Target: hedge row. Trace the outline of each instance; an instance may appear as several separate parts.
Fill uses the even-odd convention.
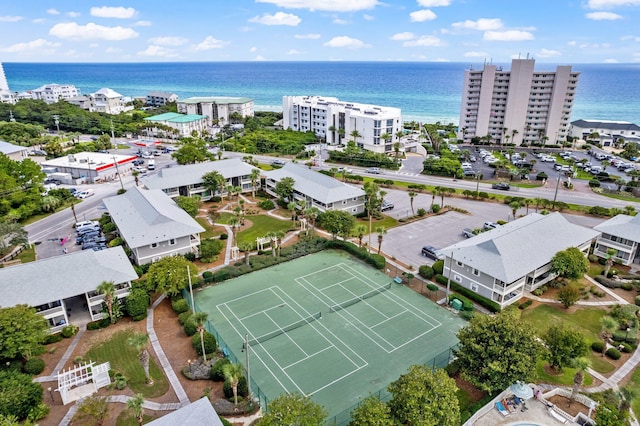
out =
[[[610,279],[606,277],[601,275],[598,275],[593,278],[597,281],[597,282],[609,288],[620,288],[622,283],[619,281]]]
[[[340,240],[329,240],[326,244],[326,248],[342,249],[380,270],[384,270],[386,263],[386,259],[381,255],[368,252],[366,248],[360,247],[352,243]]]
[[[457,299],[461,301],[463,305],[462,306],[462,311],[473,311],[474,309],[474,303],[465,297],[458,294],[452,294],[450,295],[449,296],[449,305],[451,304],[452,300]]]
[[[452,280],[451,280],[450,284],[450,288],[454,291],[470,299],[491,311],[495,313],[500,311],[501,309],[499,304],[488,299],[462,286],[458,283]],[[438,273],[435,277],[437,282],[443,285],[447,285],[448,278]]]

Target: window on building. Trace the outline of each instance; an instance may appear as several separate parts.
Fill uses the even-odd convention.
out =
[[[479,270],[478,270],[474,268],[472,273],[474,274],[472,275],[479,276],[480,274]]]
[[[169,242],[170,245],[174,245],[176,244],[176,240],[174,239],[170,239]]]
[[[152,248],[156,248],[158,247],[158,243],[153,243],[149,246]]]
[[[470,287],[472,291],[476,292],[478,291],[478,287],[477,283],[471,283],[471,286]]]
[[[454,277],[454,281],[458,283],[461,283],[462,279],[460,275],[455,274]]]
[[[459,267],[463,266],[463,263],[461,261],[456,261],[457,266],[461,266]]]

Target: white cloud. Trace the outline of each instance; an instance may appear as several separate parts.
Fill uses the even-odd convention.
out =
[[[497,18],[489,19],[485,18],[481,18],[476,21],[468,20],[453,23],[452,28],[478,30],[482,31],[495,30],[499,29],[503,27],[502,21]]]
[[[30,21],[33,23],[38,24],[46,22],[46,19],[44,18],[37,18]]]
[[[60,46],[60,43],[50,42],[44,39],[40,38],[29,42],[18,43],[5,48],[0,49],[0,51],[4,52],[13,53],[23,53],[35,51],[51,52],[55,50],[55,48]]]
[[[119,26],[111,27],[99,25],[93,23],[89,23],[85,25],[79,25],[73,21],[68,23],[60,23],[55,25],[49,30],[49,34],[62,39],[80,39],[78,40],[88,39],[124,40],[138,37],[138,33],[132,29]]]
[[[266,59],[266,58],[260,55],[257,56],[252,60],[257,61],[265,61]]]
[[[51,9],[48,9],[46,13],[52,15],[60,15],[60,12],[57,10],[53,8],[49,8]]]
[[[139,21],[135,21],[137,22],[133,23],[133,26],[150,26],[152,25],[151,21],[143,20]]]
[[[538,53],[537,56],[546,58],[553,57],[557,57],[562,55],[561,51],[546,49],[542,48]]]
[[[308,9],[314,11],[325,11],[348,12],[372,9],[381,4],[378,0],[256,0],[257,3],[266,3],[273,4],[279,7],[289,9]]]
[[[137,52],[137,55],[141,56],[160,57],[174,57],[178,56],[176,52],[172,49],[168,49],[162,46],[154,45],[149,45],[145,50]]]
[[[618,60],[616,59],[606,59],[602,62],[606,63],[610,63],[614,64],[618,63]]]
[[[95,48],[99,46],[99,44],[97,43],[92,43],[88,45],[90,46],[88,47]]]
[[[587,6],[591,9],[612,9],[617,7],[636,6],[640,6],[640,0],[588,0]]]
[[[178,46],[186,44],[189,40],[187,38],[176,36],[160,36],[158,37],[153,37],[148,40],[151,44],[155,45],[166,46]]]
[[[372,47],[358,39],[353,38],[346,36],[339,36],[333,38],[329,41],[323,44],[323,46],[330,47],[346,48],[353,49]]]
[[[22,16],[0,16],[0,22],[17,22],[24,19]]]
[[[254,53],[258,50],[257,47],[253,46],[248,50],[252,53]]]
[[[79,12],[71,11],[66,14],[70,17],[75,18],[80,16],[82,14]]]
[[[299,51],[295,49],[292,49],[287,52],[287,55],[298,55],[302,53],[302,52]]]
[[[437,15],[433,12],[431,10],[425,9],[426,10],[421,10],[409,13],[411,23],[412,22],[418,22],[431,21],[437,18]]]
[[[490,55],[486,52],[482,51],[468,51],[470,52],[465,52],[463,56],[472,58],[485,57],[489,56]]]
[[[486,31],[484,34],[483,39],[489,41],[515,41],[534,40],[534,35],[527,31],[511,30],[507,31]]]
[[[108,48],[104,50],[106,51],[104,52],[109,53],[118,53],[122,52],[122,49],[111,47]]]
[[[618,14],[611,12],[606,12],[603,11],[599,12],[594,12],[588,13],[585,15],[587,19],[596,20],[596,21],[603,20],[615,20],[622,19],[622,16]]]
[[[270,26],[280,25],[295,26],[299,25],[301,21],[299,17],[295,15],[282,12],[278,12],[273,15],[265,14],[260,17],[256,16],[250,19],[249,18],[249,22],[257,23]]]
[[[410,40],[414,38],[416,36],[411,32],[400,32],[402,33],[397,33],[393,35],[390,39],[396,41],[401,41]]]
[[[448,6],[452,3],[451,2],[450,0],[419,0],[417,1],[420,6],[429,8],[430,7],[439,7]]]
[[[129,19],[134,17],[137,15],[137,11],[133,8],[117,7],[112,7],[104,6],[102,7],[92,7],[90,10],[90,14],[95,17],[108,18]]]
[[[433,47],[442,45],[442,41],[438,37],[432,36],[421,36],[418,38],[413,40],[405,41],[402,45],[408,47],[413,47],[417,46],[422,47]]]
[[[342,19],[338,17],[334,17],[332,21],[332,23],[339,25],[345,25],[349,23],[349,21]]]
[[[365,14],[363,14],[363,19],[367,21],[371,21],[375,20],[375,17],[371,15]]]
[[[229,43],[215,38],[211,36],[207,36],[203,41],[197,44],[192,46],[193,50],[198,51],[203,51],[222,48]]]
[[[297,34],[293,36],[295,37],[293,38],[300,39],[320,39],[322,35],[318,34]]]

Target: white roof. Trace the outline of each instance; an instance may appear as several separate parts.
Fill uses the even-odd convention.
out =
[[[86,170],[96,170],[101,171],[115,166],[114,160],[121,164],[132,162],[138,157],[130,155],[109,154],[94,152],[81,152],[47,160],[42,162],[41,165],[45,167],[64,167],[81,169]]]
[[[364,196],[365,192],[361,189],[350,185],[331,177],[312,170],[307,167],[288,162],[281,168],[263,173],[269,178],[277,182],[286,177],[290,177],[294,179],[294,189],[295,191],[310,197],[325,204],[333,203],[351,198]]]
[[[594,227],[594,229],[602,233],[620,237],[636,242],[640,242],[640,215],[632,216],[621,214],[619,214]]]
[[[502,281],[510,283],[539,267],[546,265],[556,253],[571,247],[578,247],[589,241],[593,240],[601,233],[579,225],[573,224],[563,217],[561,213],[557,212],[547,215],[533,213],[517,220],[445,248],[440,251],[449,258],[453,256],[454,261],[459,261]]]
[[[157,174],[142,179],[143,184],[150,189],[165,189],[197,184],[203,182],[202,176],[212,171],[217,171],[226,179],[248,175],[256,168],[244,162],[239,158],[230,158],[232,159],[219,160],[161,169]]]
[[[146,425],[155,426],[171,426],[178,425],[201,426],[224,426],[208,398],[203,397],[183,407],[164,416],[150,422]]]
[[[108,98],[117,98],[122,97],[122,95],[109,88],[102,88],[92,94],[95,95],[99,94],[104,96]]]
[[[134,187],[123,194],[104,199],[103,202],[107,208],[122,237],[131,248],[135,248],[189,235],[204,232],[204,228],[175,203],[170,197],[160,190],[143,190],[138,187]]]
[[[0,140],[0,153],[7,155],[18,152],[24,151],[28,149],[27,147],[20,146],[12,144],[11,143]]]
[[[120,284],[139,278],[121,246],[109,249],[99,251],[85,250],[9,267],[0,268],[0,290],[3,294],[0,298],[0,306],[7,307],[23,304],[35,306],[78,295],[95,290],[104,281],[111,281],[115,284]]]

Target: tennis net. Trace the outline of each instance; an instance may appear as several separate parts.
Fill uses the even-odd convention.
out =
[[[248,345],[250,346],[267,341],[285,333],[308,324],[316,320],[321,318],[322,314],[321,311],[317,313],[305,318],[303,318],[297,321],[279,329],[248,340]],[[247,343],[243,344],[243,348],[246,349],[246,344]]]
[[[391,288],[392,283],[387,283],[389,284],[374,289],[360,296],[355,297],[339,304],[333,305],[335,306],[330,307],[329,312],[336,312],[364,300],[377,295]]]

